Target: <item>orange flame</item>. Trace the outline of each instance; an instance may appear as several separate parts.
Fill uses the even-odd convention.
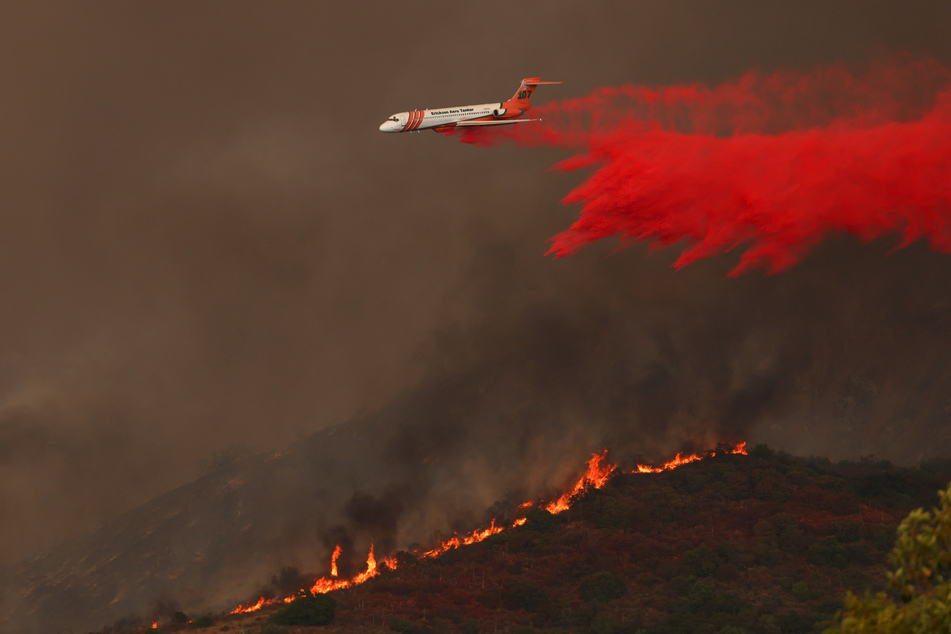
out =
[[[239,606],[229,614],[241,614],[253,612],[260,610],[263,606],[270,603],[265,597],[261,597],[257,602],[253,604],[249,604],[245,606]]]
[[[657,473],[675,468],[690,463],[701,460],[710,454],[691,454],[685,456],[679,452],[675,458],[658,467],[640,465],[631,473]],[[734,447],[726,450],[726,453],[747,455],[746,442],[741,442]]]
[[[379,574],[375,557],[373,545],[371,543],[367,559],[367,570],[361,573],[348,580],[321,578],[316,580],[309,591],[314,594],[325,594],[332,591],[358,585]]]
[[[372,544],[371,544],[367,560],[367,570],[348,580],[332,578],[318,578],[309,591],[314,594],[324,594],[336,590],[358,585],[379,574]],[[290,596],[279,600],[262,597],[252,604],[240,605],[229,614],[243,614],[257,611],[266,606],[275,603],[292,603],[297,596]],[[331,559],[331,573],[333,577],[337,577],[337,562],[342,548],[337,544]],[[396,568],[396,557],[386,558],[385,563],[392,569]]]
[[[153,621],[151,627],[151,629],[157,629],[158,627],[158,621]]]
[[[483,541],[489,537],[504,531],[508,527],[498,526],[495,525],[496,519],[493,518],[488,528],[482,529],[478,529],[464,536],[455,536],[443,542],[437,547],[429,551],[424,552],[420,557],[425,558],[432,558],[437,557],[449,550],[463,546],[478,543]],[[522,518],[514,523],[511,527],[523,524],[526,518]]]
[[[368,569],[364,572],[359,574],[351,580],[354,585],[360,584],[373,577],[379,574],[377,567],[377,563],[375,558],[373,545],[371,543],[366,563]]]
[[[337,544],[331,558],[331,573],[330,573],[332,577],[337,577],[338,573],[337,562],[341,553],[341,545]]]
[[[573,496],[591,487],[599,490],[606,483],[615,467],[608,464],[602,466],[601,462],[607,455],[606,449],[599,454],[594,454],[589,461],[587,470],[571,490],[565,493],[556,500],[544,507],[550,514],[558,514],[570,508],[570,501]]]

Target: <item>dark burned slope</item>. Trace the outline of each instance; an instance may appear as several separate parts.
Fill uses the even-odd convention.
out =
[[[760,447],[750,456],[719,456],[660,474],[618,475],[602,490],[585,493],[566,513],[556,516],[535,510],[525,525],[429,561],[403,555],[400,567],[356,588],[335,593],[338,603],[337,623],[320,631],[357,632],[381,630],[383,625],[419,632],[470,632],[519,631],[620,633],[717,632],[810,632],[820,628],[841,605],[845,592],[883,587],[887,551],[891,550],[896,525],[911,508],[931,505],[951,474],[951,465],[942,462],[919,469],[901,469],[876,461],[832,465],[825,461],[791,458]]]

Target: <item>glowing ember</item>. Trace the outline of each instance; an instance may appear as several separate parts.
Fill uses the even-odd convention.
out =
[[[552,514],[558,514],[570,508],[570,501],[572,497],[591,487],[598,489],[604,486],[615,467],[611,465],[600,465],[608,453],[606,449],[599,454],[594,454],[589,461],[587,470],[581,478],[570,491],[565,493],[558,499],[548,504],[545,508]]]
[[[341,553],[341,545],[337,544],[331,558],[331,573],[330,573],[332,577],[337,577],[338,573],[337,562]]]

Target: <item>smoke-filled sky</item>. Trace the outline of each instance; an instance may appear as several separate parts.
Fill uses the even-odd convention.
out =
[[[951,259],[918,243],[886,257],[899,238],[866,244],[835,236],[785,274],[727,279],[739,254],[717,255],[675,272],[679,246],[651,256],[640,246],[615,253],[611,238],[562,260],[545,257],[549,239],[576,220],[580,208],[558,203],[586,174],[545,171],[571,153],[558,149],[468,146],[432,133],[382,135],[377,126],[394,111],[506,100],[525,76],[566,82],[538,88],[535,102],[583,96],[602,86],[730,82],[750,71],[805,71],[833,63],[860,70],[894,52],[925,56],[951,68],[951,5],[930,1],[716,2],[663,0],[647,2],[315,3],[9,3],[0,8],[0,444],[0,566],[86,530],[198,475],[202,461],[234,445],[270,452],[311,431],[384,405],[397,396],[473,370],[511,380],[525,403],[572,403],[579,427],[600,416],[620,445],[642,443],[644,454],[727,431],[796,451],[850,457],[872,453],[907,462],[951,452],[951,372],[948,368]]]

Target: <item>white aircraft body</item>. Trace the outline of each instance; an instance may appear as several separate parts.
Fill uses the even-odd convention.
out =
[[[380,131],[390,133],[407,132],[431,129],[437,132],[446,132],[458,127],[467,127],[504,125],[535,121],[539,119],[518,119],[519,116],[531,109],[529,99],[538,85],[549,84],[558,84],[562,82],[543,81],[539,78],[527,78],[522,80],[517,92],[509,101],[485,104],[433,109],[416,110],[394,114],[379,127]]]

